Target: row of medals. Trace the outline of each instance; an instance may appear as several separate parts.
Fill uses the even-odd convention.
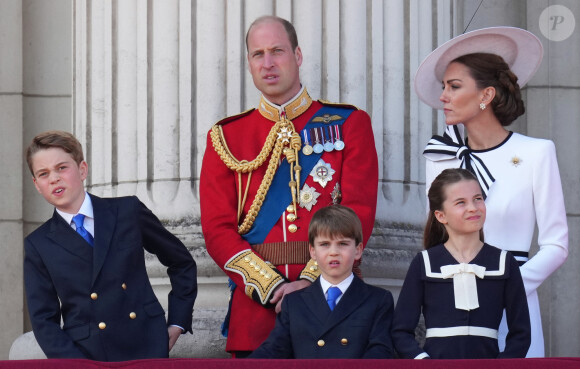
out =
[[[341,139],[341,126],[338,125],[324,127],[314,128],[307,130],[303,130],[304,144],[301,152],[305,155],[310,155],[313,153],[319,154],[324,151],[329,152],[336,150],[340,151],[344,149],[345,145]],[[315,137],[315,144],[311,147],[309,138]],[[324,144],[320,143],[324,141]]]

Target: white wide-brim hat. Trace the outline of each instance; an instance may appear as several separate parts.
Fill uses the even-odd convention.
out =
[[[421,100],[432,107],[438,109],[443,109],[443,104],[439,99],[442,92],[442,80],[448,65],[451,61],[463,55],[474,53],[488,53],[500,55],[518,78],[518,83],[521,88],[533,77],[540,65],[543,55],[543,47],[538,37],[526,30],[513,27],[490,27],[469,32],[458,36],[446,42],[428,55],[420,65],[415,75],[414,83],[415,91]]]

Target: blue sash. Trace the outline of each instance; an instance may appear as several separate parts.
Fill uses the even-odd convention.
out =
[[[250,231],[244,235],[241,236],[252,245],[263,243],[269,233],[287,207],[292,203],[292,197],[289,185],[290,179],[290,163],[284,158],[275,174],[270,187],[259,212]],[[301,132],[301,137],[303,137],[303,132],[309,129],[332,125],[342,125],[354,110],[348,108],[332,106],[322,106],[313,116]],[[319,160],[323,153],[318,154],[304,155],[300,149],[298,158],[301,168],[301,182],[298,189],[302,188],[307,178],[312,170]],[[318,122],[313,122],[314,119],[324,115],[339,115],[341,119],[334,120],[330,123]]]

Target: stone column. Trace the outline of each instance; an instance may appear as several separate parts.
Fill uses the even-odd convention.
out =
[[[580,273],[580,254],[578,248],[580,241],[580,198],[577,193],[580,186],[580,151],[578,143],[580,136],[580,79],[578,72],[578,62],[580,58],[580,3],[572,0],[556,3],[566,8],[551,7],[551,15],[545,17],[548,23],[541,30],[540,20],[541,14],[555,2],[545,0],[534,0],[527,3],[526,19],[528,29],[539,37],[544,47],[544,58],[538,72],[527,87],[527,118],[526,131],[531,136],[545,138],[555,141],[568,219],[569,235],[569,254],[567,262],[549,278],[539,289],[547,356],[580,356],[580,336],[574,327],[580,326],[580,311],[577,307],[580,303]],[[562,40],[558,37],[563,33],[567,35],[566,28],[571,31],[570,36]],[[575,27],[572,29],[572,17],[575,17]]]
[[[217,118],[225,115],[223,86],[225,77],[223,65],[224,55],[224,19],[218,2],[195,2],[183,0],[128,0],[107,2],[77,0],[75,4],[74,19],[75,50],[74,63],[75,129],[85,146],[90,172],[87,182],[88,190],[100,196],[137,195],[191,251],[198,265],[199,291],[194,318],[194,336],[182,336],[171,356],[224,357],[223,340],[219,336],[219,327],[227,305],[226,279],[205,251],[201,234],[199,215],[198,180],[206,133]],[[165,269],[153,255],[146,255],[146,261],[149,275],[156,294],[166,308],[170,285]]]
[[[0,27],[7,27],[0,35],[6,36],[10,44],[2,44],[2,49],[12,51],[4,53],[0,63],[12,63],[8,68],[0,67],[0,71],[11,71],[5,75],[9,80],[0,81],[1,88],[9,87],[11,104],[1,111],[11,112],[2,121],[3,138],[11,137],[2,147],[8,152],[3,154],[4,159],[15,154],[14,160],[5,159],[4,163],[19,164],[12,170],[11,183],[1,183],[0,188],[12,194],[3,200],[10,203],[1,208],[11,213],[11,217],[18,219],[17,233],[0,231],[4,238],[9,235],[14,239],[1,243],[8,248],[4,254],[7,266],[2,268],[2,281],[10,286],[0,290],[9,291],[12,296],[8,299],[2,296],[0,305],[12,304],[1,308],[6,321],[2,324],[6,329],[3,334],[11,336],[1,343],[2,359],[7,359],[11,343],[20,334],[31,329],[23,296],[22,265],[22,238],[32,231],[51,216],[53,209],[35,189],[22,151],[36,134],[48,130],[59,130],[72,131],[71,116],[71,4],[69,0],[57,0],[49,2],[41,0],[12,0],[0,2]]]
[[[379,158],[379,187],[376,223],[371,243],[366,251],[367,277],[383,279],[384,283],[375,282],[391,290],[397,296],[411,259],[420,248],[423,222],[425,217],[424,202],[424,164],[421,154],[422,137],[430,135],[433,111],[421,108],[412,87],[414,72],[421,60],[432,49],[431,22],[431,2],[402,1],[374,1],[369,11],[372,16],[371,41],[372,53],[372,78],[367,85],[370,90],[373,125]]]
[[[0,188],[11,189],[7,196],[3,196],[0,208],[0,253],[3,257],[0,261],[0,268],[3,272],[0,282],[0,309],[3,313],[0,319],[0,324],[3,328],[0,334],[0,359],[7,359],[11,342],[22,332],[23,325],[22,310],[23,295],[22,268],[22,206],[23,196],[19,190],[22,186],[22,133],[21,126],[23,117],[22,44],[22,6],[20,1],[6,1],[0,3],[0,49],[6,51],[0,59],[0,109],[2,116],[0,123],[0,129],[3,139],[3,143],[0,147],[0,155],[2,159],[2,171],[5,175],[0,177]]]

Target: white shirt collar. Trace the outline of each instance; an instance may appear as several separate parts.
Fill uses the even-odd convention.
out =
[[[352,282],[354,278],[354,274],[352,272],[350,275],[338,284],[336,285],[332,285],[331,283],[324,279],[322,275],[320,277],[320,282],[322,289],[324,295],[326,296],[327,291],[331,286],[335,286],[339,288],[343,294],[344,294]]]
[[[85,193],[85,197],[80,209],[79,210],[77,214],[72,214],[64,212],[58,209],[56,209],[57,213],[69,224],[73,223],[72,222],[72,218],[76,215],[79,214],[83,214],[87,217],[93,219],[94,219],[93,208],[92,203],[90,197],[86,191]]]

